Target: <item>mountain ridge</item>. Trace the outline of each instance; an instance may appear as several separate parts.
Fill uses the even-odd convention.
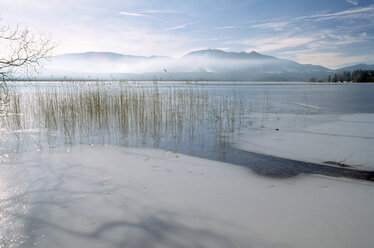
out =
[[[200,50],[192,51],[183,56],[182,58],[193,56],[210,56],[218,58],[231,59],[267,59],[274,58],[276,57],[261,54],[254,51],[250,52],[251,53],[241,52],[226,52],[222,50],[216,49],[207,49],[203,50]]]
[[[46,66],[46,70],[38,77],[49,78],[47,77],[62,78],[75,78],[78,74],[82,78],[90,78],[94,75],[99,78],[108,78],[108,75],[115,75],[120,79],[126,79],[135,78],[141,80],[151,80],[155,79],[162,80],[252,80],[259,81],[264,80],[307,81],[311,78],[324,79],[329,75],[340,72],[344,69],[349,70],[361,67],[366,68],[371,68],[370,65],[361,64],[334,70],[319,65],[303,64],[290,60],[262,54],[254,51],[250,52],[228,52],[217,49],[205,49],[201,50],[192,51],[177,59],[165,56],[146,56],[128,55],[110,52],[95,52],[73,53],[64,54],[56,56],[50,58],[50,64]]]
[[[350,66],[344,67],[336,70],[340,72],[349,71],[351,72],[357,70],[374,70],[374,65],[370,65],[361,63],[362,64],[357,64]]]

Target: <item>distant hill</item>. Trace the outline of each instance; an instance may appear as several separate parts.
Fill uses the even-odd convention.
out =
[[[350,66],[338,69],[337,71],[341,72],[348,71],[353,72],[351,71],[362,70],[374,70],[374,65],[361,64],[357,64],[357,65]]]
[[[306,74],[315,74],[324,73],[331,70],[321,66],[309,65],[305,65],[289,60],[260,54],[254,51],[249,53],[241,52],[242,53],[227,52],[209,49],[210,50],[203,50],[192,52],[182,57],[182,60],[191,60],[218,73],[223,73],[234,72],[249,76],[249,74],[284,74],[285,77],[288,74]]]
[[[87,74],[92,73],[112,73],[129,72],[142,73],[142,68],[135,68],[143,64],[147,63],[149,64],[169,61],[174,59],[169,57],[159,56],[153,56],[147,57],[143,56],[125,55],[116,53],[104,52],[88,52],[84,53],[74,53],[51,57],[46,66],[47,70],[43,75],[49,74],[54,75],[59,77],[61,73],[67,74],[68,77],[71,73],[70,72]],[[157,70],[161,70],[161,68],[157,68]]]
[[[81,59],[79,60],[87,59],[101,59],[114,60],[118,60],[122,59],[126,57],[136,57],[134,56],[128,55],[128,56],[116,53],[108,52],[86,52],[84,53],[71,53],[58,56],[54,57],[57,59]]]
[[[307,81],[313,77],[317,79],[325,79],[330,75],[346,70],[352,70],[372,68],[373,66],[363,64],[344,68],[337,70],[333,70],[319,65],[301,64],[294,61],[261,54],[254,51],[249,53],[243,52],[227,52],[215,49],[209,49],[190,52],[179,59],[175,59],[164,56],[149,56],[151,57],[117,54],[119,53],[101,52],[91,52],[66,54],[49,58],[50,62],[47,64],[43,73],[37,76],[37,79],[47,79],[51,78],[58,79],[66,78],[73,79],[102,79],[151,80],[155,79],[160,80],[240,80],[247,81],[251,80],[256,81]]]
[[[117,53],[107,52],[87,52],[83,53],[73,53],[65,54],[58,56],[52,57],[52,59],[69,59],[90,60],[95,60],[99,59],[100,60],[104,59],[110,61],[120,61],[128,59],[136,60],[155,59],[162,58],[166,58],[171,59],[170,57],[162,56],[151,56],[147,57],[145,56],[125,55]]]
[[[200,56],[203,56],[218,59],[229,59],[234,60],[232,59],[245,60],[255,60],[274,59],[275,57],[260,54],[254,51],[250,52],[251,53],[242,52],[238,53],[232,52],[226,52],[221,50],[215,49],[206,49],[208,50],[204,50],[194,51],[189,53],[182,57],[185,58]]]

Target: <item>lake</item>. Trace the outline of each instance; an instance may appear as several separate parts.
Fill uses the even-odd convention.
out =
[[[247,166],[259,174],[274,177],[288,177],[304,173],[313,173],[373,180],[373,172],[363,172],[341,166],[328,166],[294,160],[300,159],[282,159],[275,156],[266,156],[266,151],[254,152],[238,149],[234,146],[243,130],[263,130],[272,122],[270,117],[287,115],[288,129],[298,130],[300,126],[308,126],[312,119],[314,124],[320,122],[320,118],[314,121],[312,116],[334,116],[361,113],[374,114],[374,84],[323,84],[295,82],[148,82],[119,81],[109,82],[94,81],[90,82],[8,82],[9,100],[4,109],[0,119],[2,129],[0,145],[6,158],[20,161],[31,157],[41,151],[68,148],[76,144],[99,145],[119,145],[128,147],[157,148],[179,153]]]
[[[37,247],[41,248],[60,247],[223,247],[370,247],[373,243],[374,218],[370,218],[374,201],[374,156],[372,150],[374,143],[373,84],[325,84],[268,82],[120,82],[10,82],[2,95],[5,102],[0,117],[0,247]]]

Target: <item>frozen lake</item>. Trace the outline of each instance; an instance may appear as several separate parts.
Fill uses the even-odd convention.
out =
[[[82,83],[37,82],[33,83],[9,83],[9,103],[1,113],[0,162],[0,247],[262,247],[371,247],[374,241],[371,231],[374,227],[374,220],[371,216],[374,202],[373,165],[374,84],[247,83],[213,82],[90,82]]]
[[[35,83],[17,83],[9,84],[10,94],[10,102],[2,117],[2,145],[3,153],[9,155],[5,160],[15,157],[30,156],[42,150],[48,150],[80,144],[122,145],[128,147],[138,147],[155,148],[246,166],[263,175],[284,177],[296,175],[300,173],[311,173],[367,179],[374,176],[370,173],[353,173],[349,168],[364,170],[369,170],[374,167],[374,156],[370,149],[373,145],[374,132],[371,127],[374,123],[374,84],[341,84],[281,83],[183,82],[90,82],[81,83],[37,82]],[[310,163],[329,165],[329,167],[314,165]],[[296,162],[291,160],[309,162],[309,164]]]

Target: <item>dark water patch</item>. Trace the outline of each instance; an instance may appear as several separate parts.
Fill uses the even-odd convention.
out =
[[[348,168],[352,168],[352,166],[346,164],[341,162],[331,161],[324,161],[325,164],[327,164],[335,166]]]
[[[276,157],[240,150],[233,147],[228,144],[225,147],[225,151],[221,151],[220,156],[213,156],[207,153],[195,151],[186,152],[175,150],[173,151],[184,153],[187,155],[233,164],[247,167],[256,173],[263,176],[277,178],[287,178],[299,175],[300,174],[317,174],[335,177],[342,177],[370,181],[374,181],[374,171],[368,171],[358,170],[351,167],[349,168],[342,168],[319,164],[293,160]]]
[[[305,162],[286,159],[248,152],[229,147],[225,162],[246,166],[258,174],[271,177],[290,177],[295,176],[301,173],[306,174],[317,174],[336,177],[343,177],[370,181],[374,181],[374,171],[364,171],[351,168],[341,168],[330,166],[312,163]]]

